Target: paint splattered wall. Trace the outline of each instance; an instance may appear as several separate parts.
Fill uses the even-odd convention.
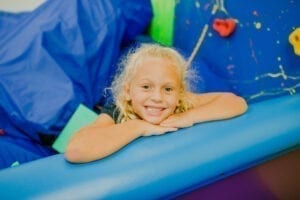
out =
[[[194,57],[192,64],[199,72],[201,81],[196,84],[196,90],[213,91],[219,90],[232,91],[243,96],[250,102],[258,101],[284,95],[292,95],[300,91],[300,56],[295,52],[297,45],[300,49],[300,28],[300,5],[300,1],[296,0],[254,0],[248,1],[226,0],[177,0],[175,13],[173,46],[183,50],[187,56],[191,56],[194,49]],[[199,49],[197,49],[197,40],[198,44]]]

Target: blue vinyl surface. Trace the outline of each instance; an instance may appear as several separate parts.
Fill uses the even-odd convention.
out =
[[[233,119],[199,124],[190,128],[182,129],[174,133],[160,136],[146,137],[141,138],[130,144],[113,155],[101,160],[85,164],[71,164],[65,161],[62,154],[52,156],[15,167],[6,169],[0,171],[0,199],[63,199],[67,198],[72,199],[147,199],[170,198],[225,177],[280,155],[292,149],[299,148],[300,140],[300,95],[293,95],[276,98],[251,104],[247,113],[242,116]]]
[[[0,10],[0,132],[0,169],[10,166],[15,162],[23,163],[53,154],[53,150],[48,148],[61,131],[77,107],[81,103],[91,108],[97,104],[102,104],[106,101],[105,88],[110,87],[110,82],[115,73],[117,61],[122,49],[134,40],[136,36],[144,31],[151,19],[152,13],[150,0],[70,0],[66,1],[56,0],[49,0],[31,12],[19,13],[9,13]]]

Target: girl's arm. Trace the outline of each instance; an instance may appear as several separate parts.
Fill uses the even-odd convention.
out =
[[[95,122],[90,125],[84,127],[74,134],[71,139],[67,146],[65,154],[66,159],[70,162],[78,163],[87,162],[93,161],[107,156],[117,151],[132,141],[136,139],[141,136],[158,135],[168,132],[178,130],[175,128],[171,127],[162,127],[150,124],[142,120],[130,120],[126,122],[120,124],[116,124],[110,116],[106,114],[100,114],[98,118]]]
[[[182,113],[172,115],[167,119],[161,123],[162,126],[171,127],[175,127],[179,128],[191,126],[196,123],[208,121],[219,120],[230,118],[243,114],[247,109],[247,104],[245,100],[241,97],[237,96],[232,93],[207,93],[201,94],[189,93],[188,96],[191,100],[194,108]]]

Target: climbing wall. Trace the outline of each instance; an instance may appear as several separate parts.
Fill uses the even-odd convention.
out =
[[[183,51],[190,60],[192,65],[197,71],[199,76],[198,81],[195,85],[195,90],[206,91],[232,91],[243,96],[250,102],[259,101],[278,96],[288,95],[292,95],[300,91],[300,1],[294,0],[277,0],[276,2],[269,0],[253,0],[249,1],[223,0],[177,0],[175,8],[174,27],[173,45]]]

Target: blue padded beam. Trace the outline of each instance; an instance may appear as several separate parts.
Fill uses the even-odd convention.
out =
[[[72,199],[139,199],[170,198],[225,177],[278,156],[285,152],[299,147],[300,139],[300,95],[292,95],[251,104],[248,111],[245,115],[229,120],[198,124],[190,128],[183,129],[166,135],[140,138],[113,155],[101,160],[85,164],[70,164],[64,160],[63,154],[56,155],[11,168],[0,171],[0,199],[63,199],[67,198]]]

